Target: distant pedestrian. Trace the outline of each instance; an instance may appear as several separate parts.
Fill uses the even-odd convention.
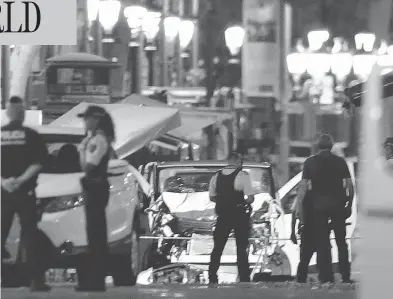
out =
[[[213,176],[210,182],[209,188],[210,200],[216,203],[217,224],[214,233],[214,245],[209,266],[209,283],[213,284],[218,283],[217,271],[220,265],[220,260],[224,249],[231,231],[234,230],[235,234],[237,250],[237,262],[239,277],[241,282],[250,282],[250,273],[247,250],[249,244],[248,240],[250,231],[250,216],[247,205],[251,204],[254,200],[254,192],[251,185],[251,181],[248,173],[242,170],[243,160],[243,156],[237,153],[231,153],[229,160],[229,165]]]
[[[316,155],[312,156],[305,161],[303,169],[303,178],[299,185],[298,200],[298,210],[299,218],[303,223],[306,219],[306,205],[305,196],[308,189],[312,200],[309,201],[309,207],[312,211],[312,215],[311,219],[314,230],[314,234],[318,258],[319,280],[323,283],[330,282],[334,282],[332,267],[332,263],[330,239],[330,230],[333,229],[338,247],[339,251],[339,264],[343,282],[350,282],[350,266],[348,252],[348,247],[346,241],[346,220],[348,213],[352,209],[353,186],[349,170],[346,162],[343,158],[333,154],[331,151],[333,146],[333,137],[327,134],[320,136],[317,144],[319,151]]]

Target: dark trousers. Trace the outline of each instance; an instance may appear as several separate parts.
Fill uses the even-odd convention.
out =
[[[339,262],[339,269],[343,280],[350,280],[350,268],[348,248],[346,241],[346,217],[344,207],[337,206],[323,211],[317,211],[315,214],[315,226],[317,230],[316,235],[318,259],[319,260],[320,280],[323,281],[333,281],[332,260],[331,256],[330,231],[333,230],[338,250]],[[331,222],[329,226],[329,218]]]
[[[25,251],[26,264],[28,275],[31,280],[43,279],[44,273],[44,269],[40,265],[39,251],[37,242],[38,238],[38,230],[37,226],[38,218],[36,206],[36,198],[34,194],[29,194],[26,192],[19,192],[9,193],[3,189],[1,192],[1,245],[4,253],[5,246],[15,215],[18,215],[21,228],[20,245],[22,245],[25,250],[19,250],[22,254],[22,260]]]
[[[105,279],[107,272],[108,251],[107,230],[106,208],[109,196],[109,189],[107,184],[91,184],[88,186],[84,186],[83,195],[85,202],[86,231],[88,243],[88,247],[87,254],[82,261],[82,266],[78,274],[79,285],[88,288],[101,288],[105,287]]]
[[[297,274],[297,281],[304,284],[307,280],[309,264],[312,257],[316,250],[315,234],[314,227],[312,223],[307,223],[303,228],[300,234],[301,235],[300,254],[300,261],[298,265]]]
[[[213,237],[214,239],[214,247],[211,256],[211,260],[209,266],[209,278],[210,282],[217,282],[217,274],[220,264],[221,257],[230,233],[234,228],[237,250],[237,263],[239,276],[241,282],[250,282],[250,273],[247,250],[249,242],[248,241],[250,227],[249,226],[249,217],[242,209],[233,213],[229,213],[226,215],[222,215],[218,216],[216,226]]]
[[[348,245],[346,241],[346,217],[344,209],[338,209],[331,214],[331,227],[334,233],[335,237],[335,241],[337,245],[339,262],[339,270],[343,280],[345,281],[350,279],[350,275],[351,269],[349,259]]]

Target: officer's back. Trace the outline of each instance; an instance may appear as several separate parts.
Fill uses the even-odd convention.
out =
[[[35,148],[34,144],[40,137],[37,132],[16,122],[11,121],[11,122],[1,127],[1,153],[2,157],[1,170],[2,178],[18,177],[24,173],[25,171],[32,163],[41,161],[34,161],[37,152],[34,152]],[[24,184],[22,189],[27,190],[34,188],[36,177],[31,179],[31,181]]]
[[[343,187],[343,180],[349,177],[350,178],[348,167],[344,159],[334,154],[330,150],[331,141],[322,139],[321,137],[319,147],[321,150],[319,153],[309,158],[305,162],[303,172],[303,179],[308,179],[311,183],[311,194],[314,198],[313,204],[316,209],[323,209],[328,207],[326,205],[332,205],[346,202],[342,199],[345,195],[345,190]],[[326,146],[323,144],[326,140]]]

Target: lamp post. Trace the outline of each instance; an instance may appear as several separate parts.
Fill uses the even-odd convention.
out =
[[[224,31],[226,46],[227,46],[232,56],[235,56],[239,54],[244,41],[245,33],[245,29],[240,26],[233,26],[228,28]]]
[[[227,99],[230,98],[230,103],[226,103],[229,101],[226,101],[225,106],[229,108],[233,108],[235,104],[233,94],[234,94],[233,90],[236,84],[236,74],[239,74],[240,62],[240,52],[243,45],[245,35],[245,31],[243,27],[239,26],[233,26],[225,29],[224,36],[226,45],[229,50],[231,56],[229,57],[224,76],[226,83],[223,83],[229,86],[229,90],[227,94]]]
[[[357,52],[353,57],[353,63],[354,73],[360,77],[365,80],[371,72],[372,68],[376,61],[377,57],[373,53],[374,45],[376,37],[373,33],[359,33],[355,35],[355,40]]]
[[[102,56],[102,42],[101,44],[102,38],[101,25],[99,21],[99,14],[100,0],[88,0],[87,3],[88,14],[89,28],[89,33],[88,40],[92,43],[93,47],[90,47],[91,51],[92,52],[100,56]]]
[[[180,87],[183,84],[184,80],[183,57],[183,52],[188,46],[193,38],[194,31],[195,27],[194,22],[190,20],[183,20],[180,22],[179,31],[179,46],[178,67],[178,75],[179,83]]]
[[[156,44],[156,38],[158,33],[161,20],[161,12],[147,12],[144,19],[142,27],[143,32],[145,35],[147,43],[145,49],[148,60],[149,69],[148,72],[148,86],[154,86],[154,54],[157,49]]]
[[[113,37],[111,35],[114,27],[118,21],[119,16],[121,8],[121,2],[117,0],[103,0],[99,1],[99,7],[98,12],[100,24],[101,24],[103,29],[106,36],[102,41],[108,43],[113,43],[114,41]]]
[[[142,67],[141,63],[142,57],[144,50],[144,41],[143,28],[144,20],[148,12],[146,8],[141,6],[129,6],[124,9],[124,14],[127,19],[128,25],[131,31],[131,40],[129,46],[130,55],[129,62],[131,65],[131,93],[140,93],[141,89],[142,74],[141,71]]]
[[[313,31],[310,31],[307,36],[309,43],[309,47],[311,51],[317,51],[321,49],[324,43],[328,40],[329,40],[330,35],[328,31],[326,30],[317,30]]]
[[[173,47],[174,43],[175,39],[178,37],[179,29],[181,23],[181,19],[179,17],[175,16],[169,16],[164,19],[165,44],[168,45],[169,42]],[[173,64],[170,69],[169,71],[168,69],[168,65],[166,66],[167,74],[163,74],[169,78],[172,78],[173,68]],[[172,46],[172,52],[173,54],[174,50]],[[167,62],[167,58],[166,56],[165,62]],[[170,84],[172,83],[174,82],[170,82]]]

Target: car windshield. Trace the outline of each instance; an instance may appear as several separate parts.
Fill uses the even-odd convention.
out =
[[[76,173],[82,171],[80,166],[79,159],[78,146],[83,139],[83,135],[53,135],[45,134],[41,135],[47,147],[49,155],[47,162],[43,170],[44,173]]]
[[[215,173],[221,169],[221,167],[170,167],[159,170],[158,179],[159,192],[187,193],[188,192],[207,192],[209,189],[209,184],[212,177]],[[253,189],[257,194],[262,193],[270,193],[270,187],[271,181],[268,169],[259,167],[243,167],[243,170],[249,173]]]
[[[56,135],[44,134],[40,136],[42,136],[45,143],[48,149],[49,157],[45,166],[43,170],[44,173],[77,173],[82,171],[79,160],[78,145],[80,144],[84,137],[83,135]],[[114,158],[114,152],[111,157]]]

